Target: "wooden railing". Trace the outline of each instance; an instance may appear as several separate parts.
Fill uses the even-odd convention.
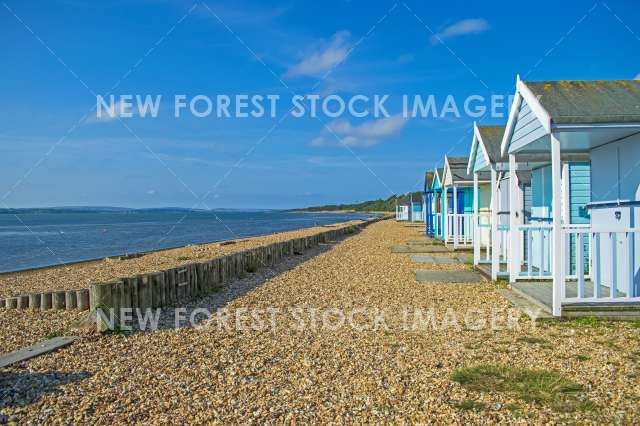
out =
[[[574,226],[563,227],[563,245],[565,254],[565,278],[562,293],[562,300],[566,303],[595,302],[640,302],[640,278],[638,278],[638,265],[636,257],[636,247],[640,242],[640,228],[598,229],[594,229],[587,226],[578,227]]]
[[[498,225],[497,232],[498,232],[499,250],[498,257],[500,262],[508,262],[508,254],[509,246],[510,230],[509,225]]]
[[[473,221],[474,215],[471,213],[466,213],[462,214],[447,214],[446,221],[446,230],[447,242],[453,243],[456,246],[471,246],[473,243]]]
[[[552,225],[544,224],[527,224],[517,226],[517,232],[520,232],[520,240],[523,246],[519,273],[519,277],[530,279],[548,279],[552,278],[552,258],[553,254],[552,249]]]
[[[479,244],[480,250],[481,256],[484,248],[484,258],[479,259],[485,263],[491,263],[491,217],[490,213],[478,213],[478,235],[474,237],[474,245],[475,243]]]

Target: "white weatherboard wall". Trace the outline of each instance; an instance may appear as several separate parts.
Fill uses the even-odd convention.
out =
[[[546,135],[547,133],[542,124],[531,110],[528,104],[523,99],[518,112],[517,119],[510,145],[510,151],[515,150],[528,144]]]
[[[617,142],[613,142],[595,149],[591,151],[591,185],[593,202],[622,201],[640,201],[640,135],[634,135]],[[640,228],[640,207],[615,207],[606,209],[594,209],[591,213],[592,228],[596,229],[604,227],[611,228]],[[636,232],[634,253],[635,263],[634,283],[636,291],[636,295],[640,295],[640,237]],[[611,248],[611,241],[603,238],[601,245],[601,255],[605,259],[610,258]],[[611,262],[603,262],[601,274],[606,285],[611,272]],[[616,262],[619,274],[623,273],[631,256],[627,254]],[[620,220],[616,219],[615,214],[616,210],[620,212]],[[622,240],[617,243],[622,245]]]

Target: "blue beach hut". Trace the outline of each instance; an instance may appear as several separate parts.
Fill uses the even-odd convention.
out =
[[[444,240],[444,226],[443,226],[445,218],[444,213],[444,202],[442,180],[444,173],[444,168],[436,168],[434,172],[432,183],[433,198],[432,199],[433,211],[432,215],[434,231],[434,235],[436,239]]]
[[[417,193],[409,193],[410,209],[410,222],[424,222],[423,205],[424,203],[422,195]]]
[[[435,207],[434,190],[433,185],[435,172],[429,171],[425,173],[424,180],[424,205],[423,209],[424,213],[425,229],[425,234],[427,238],[434,238],[436,234],[435,227]]]

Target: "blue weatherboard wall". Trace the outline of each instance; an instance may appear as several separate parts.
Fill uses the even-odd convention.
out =
[[[590,218],[589,213],[585,208],[586,204],[591,201],[591,170],[590,163],[587,162],[569,163],[570,213],[570,224],[586,224],[590,223]],[[570,273],[574,273],[576,256],[575,237],[571,237]],[[589,244],[585,237],[583,243],[583,251],[585,259],[586,270],[588,271],[588,256]]]
[[[590,165],[588,162],[580,163],[569,163],[569,170],[570,204],[570,222],[573,224],[586,224],[590,223],[590,218],[588,212],[585,207],[591,200]]]
[[[414,221],[415,221],[418,216],[421,216],[422,210],[422,204],[420,203],[414,203],[412,209],[412,213],[411,220]]]
[[[552,197],[551,166],[546,166],[544,167],[532,170],[532,182],[531,186],[532,190],[532,210],[531,214],[533,223],[547,223],[551,220]]]
[[[569,207],[571,224],[590,224],[589,214],[585,207],[591,200],[590,169],[590,164],[586,162],[573,162],[568,164],[569,170]],[[550,223],[552,215],[552,190],[551,167],[546,166],[532,171],[531,198],[531,223]],[[534,233],[533,250],[533,265],[540,268],[540,259],[539,252],[540,242]],[[570,259],[571,274],[575,271],[575,256],[576,252],[575,243],[572,236]],[[583,242],[585,257],[588,256],[588,244],[586,240]],[[545,263],[544,268],[550,268],[551,264]],[[544,257],[549,258],[546,252]]]

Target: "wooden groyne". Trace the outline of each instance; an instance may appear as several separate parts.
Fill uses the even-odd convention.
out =
[[[225,284],[264,267],[270,267],[282,261],[285,257],[300,254],[323,243],[327,243],[357,232],[370,224],[387,218],[381,217],[369,219],[358,224],[340,226],[308,236],[265,245],[165,270],[121,278],[108,282],[91,284],[89,288],[69,290],[54,290],[9,297],[0,300],[0,308],[9,309],[54,310],[102,310],[106,312],[119,312],[123,309],[152,309],[173,306],[180,301],[205,296],[218,290]]]

